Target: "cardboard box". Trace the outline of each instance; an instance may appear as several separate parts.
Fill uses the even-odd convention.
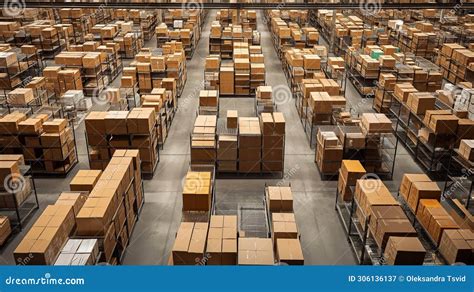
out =
[[[459,154],[467,160],[472,161],[474,160],[474,140],[468,140],[464,139],[460,141],[459,151],[458,149]]]
[[[474,261],[472,250],[474,243],[474,235],[472,230],[466,229],[448,229],[443,232],[439,246],[439,250],[448,263],[452,265],[456,263],[463,263],[468,265],[472,265]]]
[[[419,202],[422,199],[434,199],[439,200],[441,196],[441,190],[435,182],[430,182],[416,181],[412,183],[409,195],[407,202],[409,207],[416,213],[418,208]]]
[[[385,114],[369,113],[364,113],[362,114],[361,123],[363,132],[370,133],[383,133],[392,132],[392,124],[391,120],[387,118]]]
[[[388,241],[390,237],[394,236],[407,237],[417,237],[417,233],[408,219],[383,219],[378,222],[376,231],[374,237],[377,244],[382,250],[384,250]]]
[[[47,121],[43,123],[43,129],[45,133],[59,133],[65,130],[68,124],[66,119],[55,119],[51,121]]]
[[[67,240],[74,227],[74,215],[72,206],[53,205],[49,205],[43,212],[16,248],[14,252],[15,262],[27,265],[52,265],[56,259],[60,252],[62,247]]]
[[[413,181],[414,182],[431,182],[431,179],[425,174],[404,174],[401,183],[400,187],[399,192],[402,195],[406,202],[408,201],[408,197],[409,197]]]
[[[270,212],[293,212],[293,198],[292,193],[290,187],[277,187],[269,186],[266,190],[267,200]]]
[[[102,171],[98,170],[79,170],[75,177],[71,180],[70,185],[70,190],[72,191],[76,191],[80,192],[82,191],[87,192],[91,192],[95,186],[100,177]]]
[[[275,261],[274,259],[272,239],[268,238],[244,238],[240,237],[238,240],[238,265],[274,265]]]
[[[8,93],[7,98],[7,102],[11,105],[26,105],[33,101],[35,97],[33,89],[29,88],[16,88]]]
[[[296,222],[294,213],[272,213],[272,237],[275,240],[279,238],[298,238],[298,230]]]
[[[236,110],[227,110],[227,116],[226,114],[227,120],[227,128],[234,129],[238,128],[237,127],[238,121],[238,111]]]
[[[299,239],[295,239],[277,238],[276,241],[276,247],[278,260],[289,265],[304,265],[304,258],[301,246]]]
[[[425,249],[417,237],[405,237],[391,236],[388,241],[385,251],[384,256],[387,261],[387,264],[392,265],[423,265],[424,260],[426,253]]]

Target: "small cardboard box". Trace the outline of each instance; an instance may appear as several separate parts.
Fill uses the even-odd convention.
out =
[[[459,148],[459,154],[466,159],[470,161],[473,161],[474,159],[474,140],[468,140],[465,139],[461,140]]]
[[[55,119],[51,121],[47,121],[43,123],[43,129],[45,133],[59,133],[66,129],[67,125],[67,120],[65,119]]]

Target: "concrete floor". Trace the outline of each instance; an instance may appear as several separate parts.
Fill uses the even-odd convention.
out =
[[[314,151],[310,147],[297,113],[294,102],[286,89],[287,82],[271,40],[271,35],[264,22],[262,13],[259,13],[258,23],[265,60],[266,76],[267,84],[279,89],[278,110],[283,112],[287,123],[286,131],[285,171],[283,179],[218,179],[216,183],[216,210],[218,214],[236,214],[238,204],[261,204],[265,184],[283,184],[291,183],[295,203],[294,210],[301,235],[301,239],[306,265],[348,265],[355,264],[354,256],[345,237],[342,225],[334,209],[334,204],[337,181],[322,181],[314,160]],[[215,18],[216,11],[211,11],[206,19],[200,40],[193,57],[187,64],[188,72],[187,84],[179,101],[179,109],[176,115],[163,150],[160,154],[161,158],[153,179],[145,181],[145,204],[125,256],[124,265],[166,265],[181,218],[182,199],[181,194],[184,177],[189,168],[190,159],[189,138],[198,106],[198,94],[203,84],[205,58],[208,54],[210,24]],[[79,169],[88,169],[88,161],[84,135],[84,128],[82,124],[77,128],[76,135],[80,163],[66,179],[62,178],[36,179],[41,209],[55,201],[61,191],[68,190],[68,183]],[[399,147],[393,181],[385,182],[390,190],[397,191],[403,172],[422,172],[403,148]],[[226,109],[237,109],[240,116],[254,116],[254,101],[250,98],[220,98],[220,114],[225,117]],[[13,251],[26,232],[25,231],[13,237],[0,252],[0,264],[14,264]],[[346,95],[349,103],[361,112],[371,111],[372,100],[363,101],[352,86],[348,83]],[[28,222],[27,231],[42,210],[36,212]],[[151,40],[146,46],[156,47],[155,40]]]

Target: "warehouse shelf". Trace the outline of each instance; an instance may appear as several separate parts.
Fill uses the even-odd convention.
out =
[[[384,255],[384,250],[379,247],[374,238],[369,226],[371,215],[364,215],[359,204],[353,194],[350,202],[340,201],[338,189],[336,192],[335,209],[347,235],[347,239],[349,242],[359,265],[369,264],[370,265],[387,265]],[[437,246],[421,224],[418,224],[416,217],[403,200],[399,194],[391,194],[400,201],[402,208],[413,225],[418,234],[418,238],[427,252],[425,258],[423,265],[445,265],[446,262],[438,250]],[[363,217],[366,223],[361,223],[359,219],[356,215],[356,209]],[[349,187],[351,193],[355,194],[355,186]]]
[[[26,199],[22,202],[18,202],[18,200],[15,193],[9,191],[8,193],[11,195],[12,200],[14,203],[14,208],[0,208],[0,214],[8,216],[12,225],[13,229],[19,232],[23,230],[25,224],[28,218],[32,216],[35,211],[39,209],[39,204],[35,181],[33,175],[32,171],[31,166],[26,165],[22,165],[20,168],[20,175],[17,182],[13,182],[14,178],[10,178],[12,183],[21,187],[22,188],[26,188],[25,184],[28,180],[31,188],[28,195]]]
[[[464,205],[466,209],[472,212],[473,210],[471,203],[474,197],[474,174],[472,171],[474,168],[474,163],[461,156],[458,149],[454,149],[449,161],[447,168],[447,172],[446,179],[443,190],[443,197],[448,200],[452,200],[456,199]]]
[[[452,153],[452,147],[450,141],[454,142],[454,135],[440,135],[435,133],[423,124],[423,117],[412,112],[405,103],[400,101],[392,94],[390,110],[393,120],[395,132],[397,136],[402,143],[415,160],[432,176],[441,176],[446,173],[446,166]],[[429,143],[420,137],[418,132],[421,128],[425,128],[428,132],[434,136],[434,141]],[[439,104],[436,105],[439,109]]]

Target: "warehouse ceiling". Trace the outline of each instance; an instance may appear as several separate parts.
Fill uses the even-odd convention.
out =
[[[51,0],[47,1],[41,0],[15,0],[19,2],[24,3],[27,8],[36,8],[45,7],[50,8],[53,3],[56,8],[89,8],[98,7],[134,9],[157,9],[161,8],[192,9],[221,9],[225,8],[240,9],[257,9],[261,10],[270,9],[358,9],[363,5],[375,5],[385,9],[443,9],[450,10],[454,9],[461,10],[474,10],[474,3],[465,3],[465,0],[453,0],[449,1],[439,0],[433,3],[387,3],[393,1],[373,0],[360,1],[361,3],[354,1],[332,1],[332,3],[324,3],[327,1],[320,1],[317,3],[296,3],[292,2],[274,3],[261,3],[261,1],[254,1],[254,3],[229,3],[229,1],[210,0],[192,1],[187,1],[184,3],[178,3],[167,0],[144,0],[136,1],[114,0],[101,1],[93,0],[89,1],[85,0]]]

